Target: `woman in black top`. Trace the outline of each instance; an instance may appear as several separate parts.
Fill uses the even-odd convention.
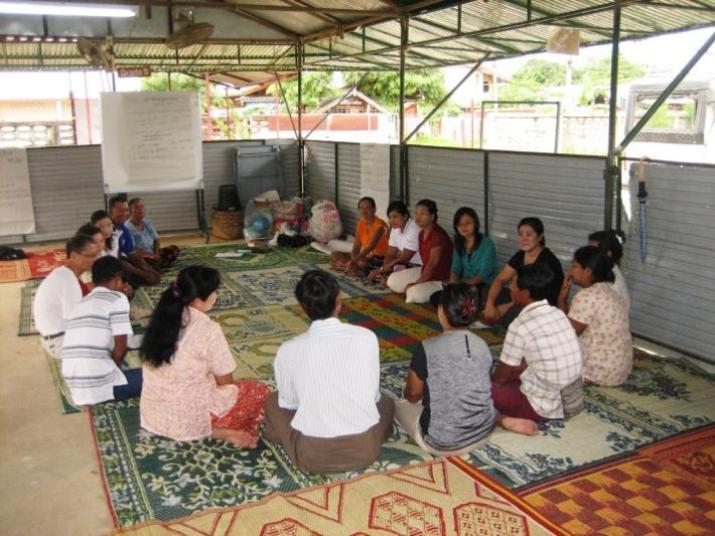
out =
[[[564,276],[562,265],[552,251],[545,246],[544,226],[540,218],[528,217],[521,220],[518,225],[519,249],[502,269],[490,286],[484,311],[484,320],[489,323],[495,323],[499,321],[507,321],[515,318],[519,311],[514,309],[510,294],[506,286],[513,282],[518,268],[524,265],[535,264],[541,264],[549,268],[553,275],[553,279],[548,290],[548,302],[556,307],[560,289]]]

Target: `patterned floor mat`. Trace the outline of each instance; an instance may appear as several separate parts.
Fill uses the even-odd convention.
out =
[[[111,501],[121,527],[153,518],[168,520],[212,507],[223,507],[253,502],[275,491],[289,491],[358,476],[363,471],[331,475],[312,475],[296,469],[279,446],[263,442],[255,452],[241,451],[214,440],[178,443],[146,433],[139,428],[138,401],[102,404],[94,408],[93,424]],[[630,452],[648,443],[715,421],[715,378],[681,361],[646,357],[638,360],[633,374],[624,388],[588,388],[585,412],[566,423],[555,421],[544,427],[538,436],[527,438],[496,429],[487,444],[461,459],[511,488],[518,488],[616,456]],[[390,441],[384,445],[379,459],[366,472],[389,470],[432,458],[417,447],[398,427],[394,427]],[[382,390],[397,396],[404,385],[408,364],[404,362],[384,365],[382,369]]]
[[[38,333],[34,324],[34,320],[32,312],[32,306],[35,294],[40,282],[39,280],[30,280],[22,287],[21,292],[20,313],[18,327],[18,336],[24,336],[37,335]]]
[[[526,503],[493,480],[455,460],[436,460],[381,474],[372,474],[348,481],[288,494],[275,494],[259,503],[211,511],[168,523],[155,522],[116,532],[136,536],[160,536],[180,534],[200,534],[205,536],[284,535],[336,535],[381,533],[440,536],[449,534],[470,535],[508,534],[512,536],[563,534],[560,529],[541,516]]]
[[[709,425],[699,430],[688,432],[643,448],[620,460],[594,467],[532,487],[521,494],[525,500],[554,522],[573,534],[609,533],[608,529],[616,527],[630,534],[715,534],[715,426]]]

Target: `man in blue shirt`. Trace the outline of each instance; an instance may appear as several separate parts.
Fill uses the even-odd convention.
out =
[[[137,255],[143,258],[156,270],[160,270],[169,266],[175,261],[178,255],[178,248],[175,246],[170,246],[165,248],[161,248],[158,234],[153,225],[146,217],[146,211],[144,203],[141,198],[133,198],[129,202],[130,219],[126,222],[125,226],[129,231],[134,242]]]
[[[134,240],[130,231],[125,224],[129,216],[129,208],[125,197],[119,196],[114,196],[109,201],[109,214],[114,226],[119,246],[119,258],[122,263],[124,271],[130,282],[135,287],[143,284],[150,285],[155,285],[160,283],[160,276],[159,272],[150,266],[144,258],[138,253]]]

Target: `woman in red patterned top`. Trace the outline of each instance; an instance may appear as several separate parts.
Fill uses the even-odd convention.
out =
[[[415,221],[421,229],[419,236],[419,252],[423,263],[420,277],[414,282],[409,284],[406,289],[406,302],[426,303],[434,292],[441,290],[443,281],[449,280],[451,269],[453,246],[450,238],[446,231],[437,223],[438,217],[438,210],[435,202],[429,199],[423,199],[417,203],[415,213]]]
[[[218,271],[208,267],[190,266],[180,271],[177,281],[164,291],[151,319],[141,347],[144,380],[140,403],[141,426],[150,432],[180,441],[196,440],[211,437],[228,441],[239,447],[254,448],[258,443],[259,426],[264,417],[264,408],[269,389],[267,385],[253,380],[234,380],[232,376],[236,365],[220,325],[207,315],[215,303],[220,280]]]

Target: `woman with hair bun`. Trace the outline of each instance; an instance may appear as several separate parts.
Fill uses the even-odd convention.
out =
[[[611,258],[599,248],[591,246],[585,246],[575,251],[571,269],[563,284],[559,297],[559,306],[567,315],[579,338],[583,357],[584,379],[602,386],[618,386],[624,382],[632,370],[633,356],[632,338],[629,327],[628,309],[624,300],[611,286],[614,280]],[[567,300],[573,282],[581,288],[575,295],[570,305]]]
[[[144,382],[140,404],[141,426],[150,432],[180,441],[196,440],[211,437],[224,440],[245,448],[256,448],[259,436],[259,425],[263,421],[265,401],[270,391],[267,385],[257,381],[232,379],[236,365],[220,325],[206,315],[216,302],[220,276],[215,269],[199,266],[190,266],[180,272],[177,279],[163,293],[153,313],[141,346]]]
[[[477,448],[494,427],[496,416],[491,394],[490,369],[492,365],[491,354],[486,342],[467,329],[477,317],[478,298],[474,287],[464,283],[447,285],[441,294],[438,309],[438,318],[443,330],[442,334],[425,341],[418,346],[412,357],[403,398],[396,402],[395,419],[422,449],[436,455],[460,455]]]
[[[621,231],[607,230],[603,230],[592,233],[588,236],[588,245],[598,247],[610,258],[613,263],[613,271],[615,279],[612,284],[612,288],[623,298],[626,303],[628,310],[630,310],[630,296],[624,275],[620,269],[620,262],[623,255],[623,245],[625,242],[625,236]]]

